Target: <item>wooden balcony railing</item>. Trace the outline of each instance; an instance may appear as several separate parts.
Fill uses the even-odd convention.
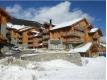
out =
[[[44,33],[49,33],[49,30],[48,29],[44,29],[43,32]]]
[[[43,45],[46,44],[48,44],[48,41],[43,41]]]
[[[84,41],[81,39],[66,39],[68,40],[63,40],[64,43],[82,43]]]
[[[96,39],[100,37],[98,35],[94,35],[93,38],[97,38]]]
[[[48,40],[49,39],[49,35],[45,36],[43,36],[43,40]]]
[[[19,39],[22,39],[22,36],[18,36]]]
[[[28,42],[33,42],[33,40],[28,40]]]
[[[62,34],[63,37],[74,36],[75,36],[79,37],[80,35],[80,33],[76,32],[70,32]]]

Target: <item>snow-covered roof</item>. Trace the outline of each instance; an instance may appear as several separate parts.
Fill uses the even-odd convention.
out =
[[[38,36],[40,34],[35,34],[34,37]]]
[[[90,33],[96,32],[99,28],[92,28],[90,31]]]
[[[11,23],[7,23],[7,27],[10,28],[18,30],[24,28],[29,26],[19,25],[15,25]]]
[[[27,30],[33,28],[31,27],[25,27],[18,30],[21,31],[19,32]]]
[[[70,51],[68,52],[73,53],[83,52],[87,52],[87,50],[89,50],[92,45],[92,42],[89,42],[87,43],[83,46],[78,48],[70,49]]]
[[[30,32],[36,33],[39,34],[37,33],[41,33],[35,30]]]
[[[100,43],[101,46],[106,47],[106,44],[102,43]]]
[[[76,23],[77,22],[78,22],[84,19],[85,18],[81,18],[77,19],[70,21],[59,24],[56,24],[56,26],[49,30],[53,30],[61,28],[67,27]]]
[[[41,43],[38,45],[43,45],[43,43]]]

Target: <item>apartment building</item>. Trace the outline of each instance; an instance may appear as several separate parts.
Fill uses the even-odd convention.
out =
[[[24,48],[39,48],[43,45],[41,45],[42,43],[42,39],[41,28],[41,24],[37,22],[31,21],[20,19],[12,18],[10,21],[10,23],[7,23],[7,24],[8,27],[6,27],[10,30],[11,34],[11,43],[16,45],[17,46]]]
[[[88,42],[92,42],[92,46],[91,44],[89,48],[91,51],[90,53],[94,53],[90,55],[89,53],[87,56],[92,56],[96,54],[97,51],[98,53],[99,48],[99,44],[100,44],[99,40],[102,35],[102,33],[100,29],[96,28],[95,29],[92,25],[91,26],[85,18],[79,18],[81,19],[77,19],[73,21],[67,22],[60,24],[59,24],[54,27],[50,29],[50,35],[51,47],[53,46],[53,48],[57,48],[55,49],[62,47],[64,49],[72,49],[76,47],[81,47],[88,43]],[[58,43],[59,41],[60,42],[59,44],[61,45],[58,45]],[[55,42],[56,40],[56,44]],[[53,41],[53,44],[52,43]]]

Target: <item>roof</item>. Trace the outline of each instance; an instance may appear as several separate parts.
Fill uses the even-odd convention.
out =
[[[94,32],[98,31],[99,28],[92,28],[90,31],[90,33],[94,33]]]
[[[35,30],[30,32],[34,33],[38,33],[37,34],[41,32]]]
[[[94,33],[98,31],[98,33],[101,35],[99,36],[103,36],[101,29],[99,28],[98,28],[95,27],[91,29],[89,33]]]
[[[86,18],[80,18],[78,19],[77,19],[70,21],[59,24],[58,24],[54,27],[51,29],[49,30],[54,30],[67,27],[76,23]]]
[[[24,28],[17,30],[20,32],[30,29],[32,29],[32,27],[24,27]]]
[[[13,17],[10,18],[10,23],[17,25],[23,25],[28,26],[37,27],[39,28],[43,25],[39,23],[40,22],[26,20],[22,19],[18,19]]]
[[[7,28],[10,28],[18,30],[28,27],[29,26],[19,25],[15,25],[11,23],[7,23]]]
[[[69,52],[72,53],[85,52],[86,52],[91,48],[92,44],[92,42],[89,42],[87,43],[81,47],[72,49],[71,48]]]
[[[102,43],[100,43],[101,46],[106,47],[106,44]]]

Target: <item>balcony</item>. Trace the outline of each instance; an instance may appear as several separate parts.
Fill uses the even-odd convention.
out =
[[[33,47],[33,45],[31,44],[29,44],[28,47]]]
[[[68,37],[75,36],[79,37],[80,35],[80,33],[76,32],[70,32],[62,34],[62,37]]]
[[[33,38],[35,36],[31,35],[30,34],[29,38]]]
[[[83,43],[83,40],[81,39],[66,39],[68,40],[63,40],[63,42],[68,44],[69,43]]]
[[[49,39],[49,35],[45,36],[43,36],[43,40],[48,40]]]
[[[18,36],[19,39],[22,39],[22,36]]]
[[[42,43],[42,39],[41,37],[38,41],[38,43]]]
[[[43,41],[43,45],[48,45],[48,41]]]
[[[19,42],[17,43],[22,44],[22,42]]]
[[[28,40],[28,42],[33,42],[33,40]]]
[[[98,35],[95,35],[91,38],[96,39],[100,38],[99,37]]]
[[[22,42],[22,40],[18,40],[18,42]]]
[[[48,29],[44,29],[43,32],[43,34],[48,34],[49,32],[49,30]]]

